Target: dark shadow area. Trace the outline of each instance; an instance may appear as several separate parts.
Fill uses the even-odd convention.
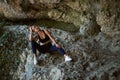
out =
[[[42,19],[28,19],[14,20],[14,21],[6,19],[4,20],[5,24],[3,25],[35,25],[43,27],[51,28],[55,28],[67,31],[72,32],[74,32],[79,31],[79,27],[74,25],[75,24],[70,23],[66,23],[61,21],[57,21],[46,18]]]

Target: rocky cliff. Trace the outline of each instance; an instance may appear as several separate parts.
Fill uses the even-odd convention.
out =
[[[99,28],[100,26],[100,31],[111,35],[115,34],[120,33],[115,29],[119,27],[118,23],[120,22],[119,19],[120,9],[120,5],[119,7],[120,1],[118,0],[114,1],[110,0],[91,0],[92,1],[86,0],[81,0],[83,1],[77,0],[37,0],[39,1],[35,0],[1,0],[0,3],[0,17],[3,18],[5,17],[11,20],[31,19],[38,19],[45,18],[68,23],[71,23],[77,26],[82,28],[81,25],[87,25],[91,30],[91,25],[93,28],[94,29],[98,29],[97,33],[99,32]],[[85,27],[87,34],[95,34],[91,32],[88,32],[86,28]],[[115,33],[113,33],[111,34],[111,31]],[[82,34],[83,34],[82,30],[81,33]],[[112,27],[109,27],[110,26]]]
[[[0,60],[0,79],[3,80],[60,80],[119,80],[120,78],[120,37],[119,39],[120,33],[120,5],[119,7],[120,1],[118,0],[1,0],[0,3]],[[66,62],[65,64],[63,57],[59,53],[55,52],[51,54],[49,53],[38,55],[39,62],[37,66],[33,65],[33,55],[29,46],[28,39],[28,35],[29,33],[27,27],[32,24],[35,25],[39,25],[42,29],[47,28],[63,47],[67,53],[73,58],[73,62]]]

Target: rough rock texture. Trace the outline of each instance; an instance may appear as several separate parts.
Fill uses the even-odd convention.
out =
[[[0,27],[0,31],[2,31],[0,37],[0,77],[1,75],[0,79],[2,80],[6,80],[8,79],[12,80],[12,76],[11,77],[9,76],[14,74],[14,70],[15,72],[17,68],[17,66],[19,63],[20,62],[19,55],[20,54],[21,54],[24,48],[25,49],[27,46],[28,40],[27,42],[27,38],[26,36],[28,35],[24,34],[27,32],[23,29],[27,29],[26,28],[21,26],[21,27],[16,25],[16,27],[14,27],[14,26],[9,29],[6,30],[5,27],[3,30],[3,28],[1,29]],[[21,42],[22,41],[24,42]]]
[[[69,55],[73,58],[73,62],[64,62],[64,58],[60,54],[56,52],[52,53],[40,54],[38,51],[38,64],[36,65],[33,64],[33,55],[31,52],[31,50],[27,41],[28,39],[28,33],[27,26],[23,25],[16,25],[14,26],[5,26],[4,28],[5,32],[3,33],[9,32],[7,33],[11,32],[11,34],[7,34],[7,36],[11,36],[9,35],[13,34],[15,35],[8,39],[4,38],[5,33],[0,39],[3,41],[0,43],[1,49],[0,49],[2,57],[0,57],[2,59],[2,63],[0,64],[1,68],[1,72],[8,72],[6,73],[2,73],[0,74],[1,78],[1,80],[13,79],[14,80],[119,80],[120,74],[120,61],[119,63],[120,57],[120,50],[119,52],[120,46],[118,45],[113,45],[116,43],[110,37],[103,33],[100,33],[97,35],[91,38],[85,38],[81,36],[77,33],[71,33],[57,29],[49,28],[49,30],[59,42],[59,44],[60,42],[67,53]],[[15,38],[17,38],[12,42],[10,42],[10,41]],[[9,56],[4,57],[6,53]],[[7,45],[9,41],[10,44],[11,45]],[[4,49],[8,49],[7,51]],[[43,27],[40,28],[44,29]]]
[[[11,0],[1,0],[0,3],[0,17],[3,18],[5,17],[12,20],[27,19],[35,19],[48,18],[53,20],[67,22],[67,23],[71,23],[79,27],[81,27],[81,25],[84,25],[89,23],[95,25],[93,24],[98,25],[100,26],[96,26],[96,28],[93,27],[92,29],[99,29],[99,27],[102,32],[109,34],[113,36],[119,34],[119,33],[118,29],[115,28],[120,28],[119,24],[118,24],[120,21],[120,15],[119,17],[120,11],[120,5],[119,7],[120,1],[118,0],[107,0],[109,1],[101,0],[90,0],[92,1],[86,0],[81,0],[83,1],[77,0]],[[87,33],[91,35],[91,33],[93,30],[90,32]],[[84,33],[85,35],[86,33],[86,29],[85,29]],[[95,22],[93,22],[94,19]],[[94,33],[93,31],[92,35]]]
[[[0,57],[0,80],[119,80],[120,78],[120,37],[119,39],[120,33],[120,5],[119,7],[120,1],[118,0],[0,0]],[[67,53],[69,55],[73,58],[73,62],[64,62],[64,58],[59,53],[55,52],[51,54],[50,53],[42,54],[38,54],[38,60],[39,62],[37,66],[33,65],[33,55],[29,46],[28,39],[28,32],[27,27],[30,23],[42,25],[40,24],[46,24],[42,28],[48,28],[53,35],[63,47]],[[15,26],[13,23],[5,22],[4,19],[7,19],[14,21],[18,21]],[[19,25],[19,21],[27,22],[27,25]],[[32,22],[28,23],[27,20],[32,20],[37,18],[37,21]],[[65,23],[69,23],[69,25],[61,23]],[[50,21],[44,21],[49,20]]]
[[[100,31],[100,27],[95,20],[86,20],[88,21],[81,25],[81,26],[79,31],[81,35],[86,36],[92,36],[99,33]]]

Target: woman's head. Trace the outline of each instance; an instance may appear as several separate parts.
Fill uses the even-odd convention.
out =
[[[31,26],[32,31],[37,32],[41,30],[39,27],[35,26]]]

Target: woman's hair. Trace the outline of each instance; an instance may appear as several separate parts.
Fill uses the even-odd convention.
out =
[[[26,28],[29,29],[30,27],[34,28],[38,28],[37,29],[41,30],[40,27],[39,27],[35,25],[30,25]]]
[[[36,26],[31,26],[35,28],[36,28],[40,31],[41,30],[40,27]]]

